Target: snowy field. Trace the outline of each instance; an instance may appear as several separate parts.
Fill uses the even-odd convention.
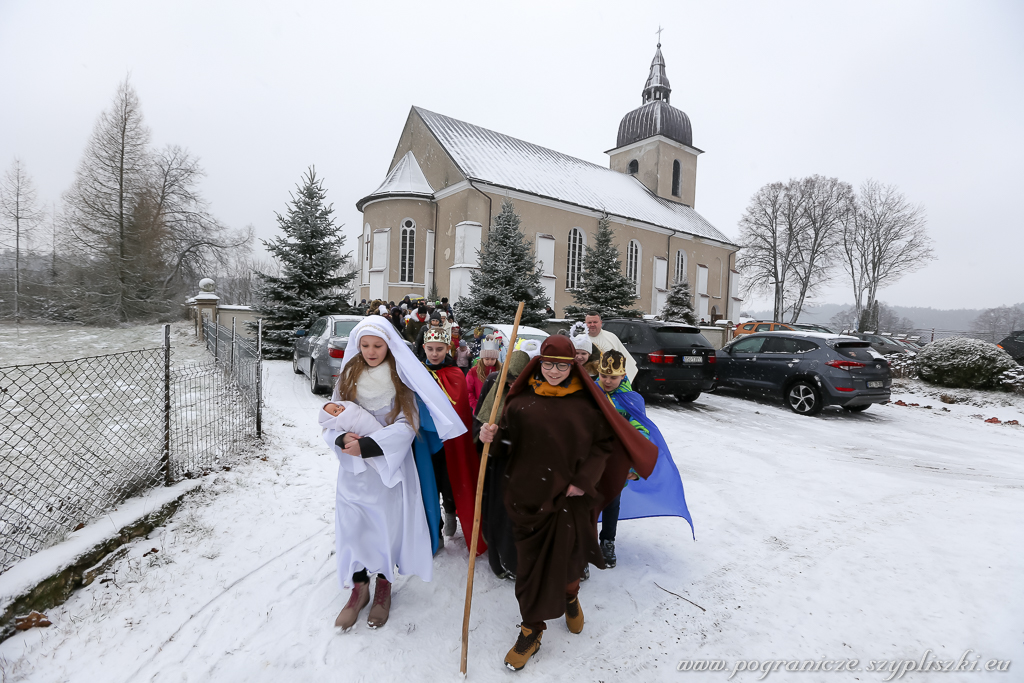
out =
[[[158,324],[107,328],[60,324],[24,323],[18,325],[4,321],[0,326],[0,366],[31,364],[163,347],[163,324]],[[208,360],[203,347],[195,338],[194,329],[192,322],[180,321],[172,324],[172,359],[176,362]]]
[[[727,681],[736,660],[859,660],[859,670],[841,673],[771,673],[764,681],[884,681],[891,673],[862,670],[875,660],[958,659],[970,649],[966,661],[1013,660],[1008,673],[906,673],[902,681],[1024,681],[1024,550],[1024,427],[986,423],[980,417],[1024,421],[1024,409],[1015,401],[945,405],[912,382],[915,392],[893,396],[916,406],[881,405],[856,415],[830,409],[817,418],[797,417],[781,405],[712,394],[684,407],[668,401],[650,407],[683,473],[697,541],[679,518],[624,521],[618,526],[618,567],[594,572],[579,594],[587,620],[583,634],[572,636],[562,623],[550,622],[539,653],[518,675],[506,671],[501,660],[515,639],[518,611],[511,583],[494,578],[484,561],[478,562],[470,646],[470,681]],[[165,527],[134,543],[109,574],[48,613],[54,626],[18,634],[0,645],[0,681],[457,681],[467,553],[461,534],[435,558],[435,581],[398,580],[391,617],[384,629],[371,633],[361,620],[350,634],[337,634],[332,622],[345,601],[335,574],[333,551],[333,492],[336,462],[317,436],[316,411],[320,404],[286,362],[268,362],[266,449],[230,471],[213,475]],[[678,671],[680,660],[725,660],[726,672]],[[731,680],[760,681],[761,673],[740,672]]]

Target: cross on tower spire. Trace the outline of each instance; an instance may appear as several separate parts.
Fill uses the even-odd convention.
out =
[[[659,23],[659,28],[656,32],[658,36],[658,47],[660,47],[661,46],[660,37],[663,30]]]

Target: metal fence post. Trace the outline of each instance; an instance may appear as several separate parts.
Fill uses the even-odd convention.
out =
[[[235,350],[236,332],[236,317],[232,315],[231,342],[231,347],[229,359],[229,368],[232,374],[233,372],[233,362]]]
[[[259,318],[258,325],[256,363],[256,434],[258,438],[262,438],[262,341],[263,319]]]
[[[219,311],[217,311],[213,326],[214,330],[215,341],[214,348],[214,352],[215,362],[219,360],[219,340],[220,334],[219,315]]]
[[[162,468],[164,475],[165,485],[172,485],[172,475],[170,465],[171,415],[170,368],[171,351],[170,346],[170,325],[165,323],[163,344],[164,354],[164,444],[162,458]]]

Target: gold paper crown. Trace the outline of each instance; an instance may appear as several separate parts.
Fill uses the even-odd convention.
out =
[[[602,355],[599,366],[599,373],[603,375],[615,376],[626,375],[626,360],[624,356],[621,352],[614,350],[610,350]]]
[[[450,333],[446,331],[443,327],[435,327],[427,330],[424,336],[424,343],[439,342],[450,346],[451,342]]]

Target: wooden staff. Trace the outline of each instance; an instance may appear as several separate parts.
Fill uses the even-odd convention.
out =
[[[475,563],[480,527],[483,489],[490,443],[485,443],[481,455],[475,500],[473,528],[470,546],[467,584],[462,635],[461,662],[460,668],[461,674],[465,677],[467,670],[469,625],[473,590]],[[509,365],[517,336],[518,329],[525,302],[521,301],[518,307],[505,361],[504,361],[496,387],[495,399],[492,406],[488,424],[495,424],[499,407],[502,401],[502,394],[506,381]]]

